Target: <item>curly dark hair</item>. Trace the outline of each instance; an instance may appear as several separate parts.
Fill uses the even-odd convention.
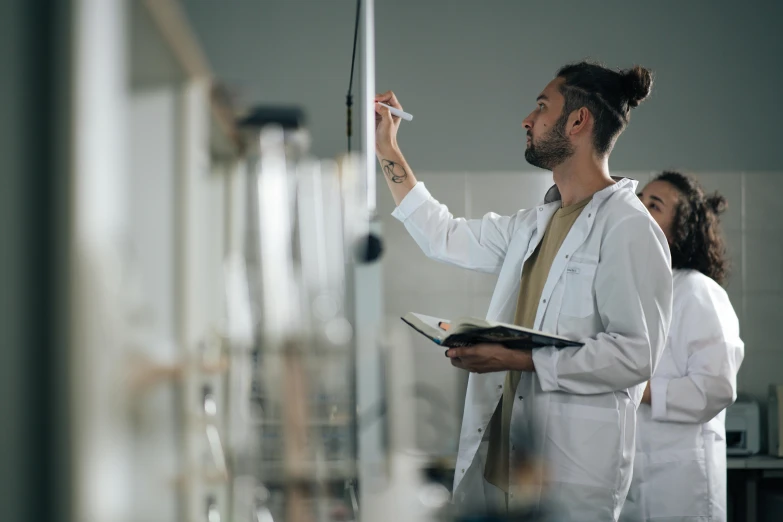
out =
[[[726,253],[726,248],[719,224],[719,215],[727,209],[727,200],[717,192],[706,197],[700,184],[692,177],[673,171],[665,171],[653,180],[667,182],[677,190],[681,197],[676,209],[672,227],[672,242],[670,246],[672,258],[672,269],[694,269],[711,278],[720,284],[724,283],[729,273],[729,264]]]

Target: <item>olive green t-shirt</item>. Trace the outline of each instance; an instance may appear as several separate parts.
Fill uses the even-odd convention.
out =
[[[553,261],[572,226],[591,198],[558,210],[548,224],[544,236],[532,255],[526,260],[523,267],[514,324],[528,328],[533,328],[540,298]],[[515,392],[520,380],[520,372],[508,370],[503,389],[503,396],[489,424],[488,454],[484,472],[485,479],[508,494],[509,487],[510,431],[512,410]]]

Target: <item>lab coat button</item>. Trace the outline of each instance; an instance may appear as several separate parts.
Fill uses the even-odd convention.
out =
[[[546,299],[543,299],[543,303],[545,304],[547,302]]]
[[[498,388],[501,389],[502,389],[502,385],[498,385]]]
[[[523,400],[523,396],[518,396],[519,401],[520,400]]]
[[[479,433],[482,432],[482,428],[478,428],[478,431]]]
[[[461,473],[465,474],[463,473],[465,473],[465,469],[463,469],[465,468],[461,469]]]
[[[539,211],[543,211],[543,207],[539,207],[538,211],[539,209]]]

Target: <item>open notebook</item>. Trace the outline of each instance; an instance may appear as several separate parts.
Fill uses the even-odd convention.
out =
[[[559,336],[513,325],[476,318],[461,318],[451,321],[421,314],[409,313],[400,318],[411,327],[437,344],[447,347],[468,346],[483,343],[499,343],[511,349],[529,349],[550,346],[561,348],[571,346],[582,346],[582,343]]]

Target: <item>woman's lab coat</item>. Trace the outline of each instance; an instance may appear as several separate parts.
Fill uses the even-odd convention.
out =
[[[641,404],[638,413],[636,453],[632,485],[620,520],[629,522],[653,520],[714,522],[726,520],[726,464],[725,409],[736,399],[736,376],[744,355],[744,345],[739,336],[738,320],[726,293],[714,280],[694,270],[675,270],[673,280],[673,318],[666,347],[651,382],[651,405]]]
[[[574,520],[617,520],[631,480],[637,404],[663,349],[671,316],[671,280],[670,255],[664,235],[635,195],[636,181],[624,179],[596,193],[577,219],[552,264],[535,317],[535,328],[584,341],[584,347],[559,349],[543,348],[533,351],[536,373],[524,373],[515,394],[511,425],[511,460],[531,425],[547,462],[552,494],[561,508]],[[562,204],[555,186],[539,206],[504,217],[491,213],[474,220],[456,219],[419,182],[393,212],[429,258],[469,269],[499,274],[487,316],[490,320],[513,322],[523,263],[531,255],[542,238],[548,221]],[[503,393],[505,372],[469,375],[454,485],[454,503],[465,510],[486,508],[483,473],[486,450],[485,431]],[[512,507],[520,498],[512,476],[509,502]]]

